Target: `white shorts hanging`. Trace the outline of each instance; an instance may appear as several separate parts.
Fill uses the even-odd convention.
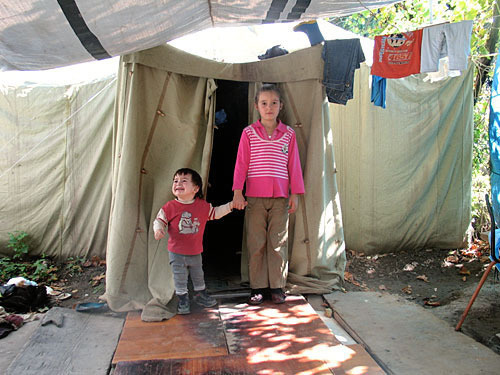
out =
[[[461,21],[463,22],[442,24],[434,26],[430,26],[423,29],[421,52],[421,72],[435,72],[439,70],[439,59],[448,55],[449,61],[449,70],[466,70],[468,57],[470,52],[470,40],[473,24],[473,20]]]

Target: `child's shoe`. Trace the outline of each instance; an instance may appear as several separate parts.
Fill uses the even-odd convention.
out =
[[[261,289],[252,289],[251,292],[248,302],[251,305],[260,305],[264,300],[264,291]]]
[[[286,298],[286,296],[282,289],[280,288],[271,288],[271,296],[273,303],[277,304],[281,304],[285,302]]]
[[[217,301],[206,292],[206,289],[199,291],[195,291],[194,300],[196,303],[204,307],[212,307],[216,305]]]
[[[181,295],[177,295],[179,299],[177,311],[178,314],[189,314],[190,312],[190,305],[189,296],[188,294],[185,294]]]

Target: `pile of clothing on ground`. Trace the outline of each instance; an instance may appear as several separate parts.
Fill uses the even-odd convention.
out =
[[[21,278],[15,278],[8,281],[8,283],[0,286],[0,339],[7,336],[11,332],[21,327],[26,318],[17,314],[29,314],[49,307],[51,303],[49,296],[47,294],[47,290],[45,286],[39,286],[34,282]]]

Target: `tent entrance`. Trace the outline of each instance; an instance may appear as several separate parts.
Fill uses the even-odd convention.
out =
[[[212,156],[206,198],[208,202],[215,206],[227,203],[232,200],[232,190],[233,174],[237,151],[242,131],[248,124],[248,82],[220,80],[217,82],[216,101],[216,127],[214,131]],[[211,279],[235,279],[240,277],[240,268],[244,211],[235,211],[224,218],[207,223],[204,239],[204,252],[203,257],[205,276]]]

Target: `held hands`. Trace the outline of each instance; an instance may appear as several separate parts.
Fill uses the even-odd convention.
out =
[[[296,194],[291,194],[289,198],[289,206],[288,213],[294,213],[296,210],[298,206],[298,195]]]
[[[245,208],[248,203],[243,196],[242,191],[240,190],[235,190],[234,192],[232,204],[232,209],[236,209],[241,210]]]
[[[154,233],[155,240],[159,240],[165,236],[165,234],[164,230],[158,229],[160,230],[156,230]]]

